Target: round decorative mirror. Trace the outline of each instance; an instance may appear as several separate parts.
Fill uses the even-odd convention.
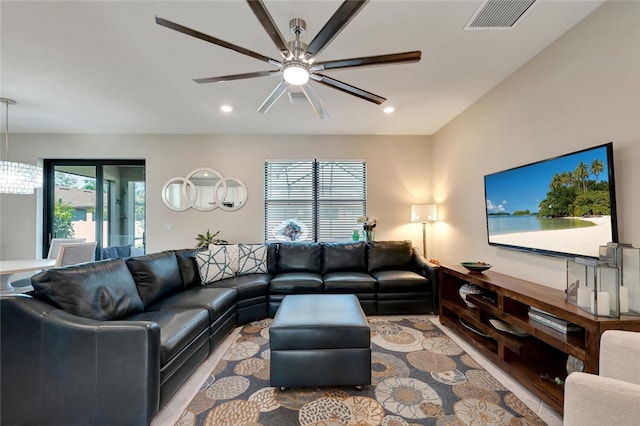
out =
[[[247,188],[243,182],[236,178],[226,178],[215,169],[203,167],[194,170],[185,177],[172,177],[164,183],[161,194],[164,204],[170,209],[176,211],[184,211],[191,208],[201,211],[210,211],[219,207],[227,212],[237,210],[245,204],[248,194]]]
[[[187,196],[187,193],[195,194],[195,185],[184,177],[173,177],[166,181],[163,186],[161,193],[164,204],[170,209],[176,211],[184,211],[192,207],[194,201]]]
[[[217,197],[221,209],[228,211],[232,211],[240,209],[246,202],[248,193],[245,184],[240,180],[236,178],[225,178],[225,185],[218,188]]]
[[[209,211],[221,206],[217,194],[221,191],[226,192],[226,182],[223,176],[217,170],[209,168],[200,168],[191,172],[185,179],[193,183],[193,188],[186,187],[187,198],[193,200],[193,208],[200,211]]]

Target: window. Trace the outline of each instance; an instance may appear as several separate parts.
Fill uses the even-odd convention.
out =
[[[48,252],[49,243],[54,238],[82,238],[90,242],[95,241],[99,244],[96,256],[100,260],[104,248],[115,246],[130,246],[140,252],[144,251],[145,213],[145,160],[84,160],[44,159],[44,220],[42,242],[44,257]]]
[[[358,229],[357,218],[366,213],[366,162],[354,160],[346,161],[311,160],[266,160],[265,165],[265,240],[270,241],[277,240],[274,231],[291,220],[301,223],[309,235],[301,237],[308,241],[342,241],[351,239],[353,229]]]

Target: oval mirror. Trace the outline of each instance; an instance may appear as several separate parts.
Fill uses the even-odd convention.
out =
[[[173,177],[166,181],[163,186],[161,193],[164,204],[170,209],[174,211],[184,211],[192,207],[194,200],[189,197],[188,194],[195,194],[195,188],[193,183],[183,177]]]
[[[246,203],[248,192],[245,184],[240,180],[236,178],[224,178],[225,185],[220,186],[217,191],[217,199],[221,209],[228,211],[232,211],[240,209]]]
[[[209,168],[198,168],[192,172],[185,178],[193,184],[193,187],[186,187],[187,193],[187,198],[194,200],[192,207],[197,210],[202,211],[209,211],[219,207],[220,204],[217,195],[223,186],[226,190],[226,183],[223,176],[217,170]]]

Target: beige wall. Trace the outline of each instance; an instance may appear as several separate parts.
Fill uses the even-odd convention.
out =
[[[640,27],[640,2],[609,1],[439,131],[433,137],[435,161],[433,170],[434,198],[440,205],[442,222],[438,224],[435,234],[435,255],[447,263],[481,260],[494,264],[494,270],[557,288],[565,288],[565,262],[559,259],[496,248],[487,244],[484,210],[483,175],[611,141],[614,146],[620,240],[640,246]]]
[[[193,247],[196,233],[221,230],[220,237],[233,242],[254,242],[263,240],[264,214],[264,159],[318,158],[323,159],[363,159],[367,161],[368,173],[368,213],[379,218],[376,239],[412,239],[417,246],[422,244],[421,225],[409,223],[411,203],[432,202],[429,160],[431,156],[429,136],[278,136],[148,135],[87,135],[15,134],[10,137],[12,156],[16,161],[34,162],[43,158],[115,158],[146,159],[147,197],[147,252],[173,248]],[[162,204],[160,194],[163,183],[171,177],[185,176],[193,169],[206,166],[218,169],[223,175],[241,179],[248,187],[248,201],[244,207],[233,213],[218,209],[210,212],[199,212],[192,209],[185,212],[173,212]],[[18,196],[2,195],[1,238],[0,259],[11,259],[32,257],[37,253],[39,196]],[[164,231],[165,225],[171,225],[171,232]]]

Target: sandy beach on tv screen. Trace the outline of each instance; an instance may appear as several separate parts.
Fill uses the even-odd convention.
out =
[[[597,225],[595,226],[568,229],[540,231],[516,233],[497,235],[491,237],[490,242],[494,243],[530,247],[547,250],[569,253],[574,253],[589,256],[598,257],[599,251],[599,245],[604,245],[611,240],[610,216],[602,216],[600,217],[581,218],[579,219],[591,221]]]

